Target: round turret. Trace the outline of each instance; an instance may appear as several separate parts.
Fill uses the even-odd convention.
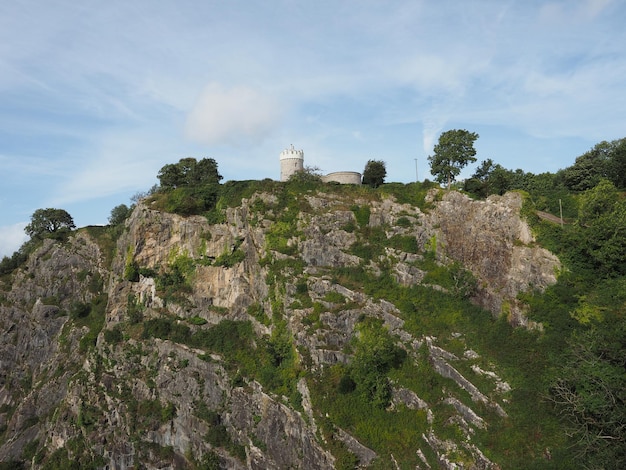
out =
[[[286,181],[295,173],[299,171],[303,171],[304,167],[303,163],[304,161],[304,157],[303,150],[296,150],[292,144],[290,147],[282,151],[280,155],[280,164],[281,166],[280,181]]]

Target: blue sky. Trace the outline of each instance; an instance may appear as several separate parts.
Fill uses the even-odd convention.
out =
[[[598,142],[626,137],[626,2],[619,0],[421,0],[298,1],[294,0],[107,0],[16,0],[0,2],[0,256],[10,254],[25,240],[23,228],[37,208],[56,207],[69,211],[78,226],[106,223],[112,208],[156,183],[158,169],[183,157],[214,157],[225,180],[279,178],[279,152],[291,144],[305,151],[305,165],[319,167],[324,173],[343,170],[362,171],[369,158],[387,162],[387,181],[409,182],[418,178],[429,177],[427,158],[442,131],[463,128],[481,134],[476,143],[478,162],[490,158],[508,168],[540,173],[566,167]],[[461,176],[469,176],[477,165],[471,165]]]

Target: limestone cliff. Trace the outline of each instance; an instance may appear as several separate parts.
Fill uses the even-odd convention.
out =
[[[221,223],[210,224],[204,216],[183,217],[152,209],[148,200],[135,208],[113,250],[107,229],[79,230],[64,243],[46,240],[21,267],[0,284],[0,364],[0,460],[42,469],[70,463],[81,468],[251,468],[347,468],[356,464],[456,468],[499,468],[472,439],[494,419],[506,419],[509,387],[488,359],[474,352],[462,331],[441,338],[415,328],[403,305],[359,285],[357,275],[418,295],[468,296],[496,316],[507,313],[515,323],[524,323],[523,307],[516,299],[518,293],[554,283],[559,260],[536,244],[528,227],[520,217],[521,199],[517,193],[475,202],[458,193],[431,194],[428,209],[355,194],[301,192],[284,204],[284,194],[256,193],[236,207],[223,209]],[[416,439],[406,457],[382,447],[345,417],[337,417],[324,401],[337,371],[345,371],[358,352],[365,318],[380,322],[414,369],[447,382],[426,398],[399,376],[389,381],[391,394],[383,412],[414,418]],[[431,270],[444,270],[451,282],[441,284]],[[445,348],[449,341],[456,345],[453,352]],[[439,435],[450,427],[456,432]]]
[[[492,195],[485,201],[475,201],[457,192],[448,192],[437,205],[437,209],[429,215],[431,227],[437,227],[436,231],[440,248],[444,255],[459,262],[476,276],[479,281],[475,299],[481,305],[496,314],[506,313],[514,324],[526,324],[527,321],[523,314],[523,306],[516,301],[517,294],[532,289],[544,290],[547,286],[555,283],[560,264],[556,256],[535,244],[533,236],[528,225],[520,216],[523,201],[519,193],[508,193],[503,196]]]

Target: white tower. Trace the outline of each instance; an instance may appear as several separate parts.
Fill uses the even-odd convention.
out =
[[[299,171],[303,171],[304,167],[303,165],[304,159],[303,150],[296,150],[292,144],[290,148],[283,150],[280,155],[280,164],[281,168],[280,175],[280,181],[286,181],[295,173]]]

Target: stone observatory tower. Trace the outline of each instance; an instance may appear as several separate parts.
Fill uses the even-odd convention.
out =
[[[290,148],[283,150],[280,155],[280,181],[286,181],[295,173],[304,169],[303,163],[304,161],[303,150],[296,150],[292,144]]]

